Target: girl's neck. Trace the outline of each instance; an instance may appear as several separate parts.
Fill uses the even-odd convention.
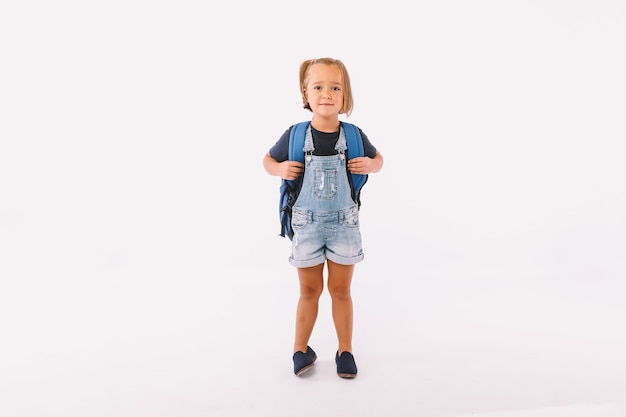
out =
[[[329,133],[335,132],[339,130],[340,123],[338,118],[334,118],[328,119],[324,118],[314,117],[311,122],[312,127],[319,131]]]

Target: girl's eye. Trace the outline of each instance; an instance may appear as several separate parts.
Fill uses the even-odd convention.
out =
[[[341,89],[342,88],[338,86],[334,86],[336,87],[333,87],[333,91],[340,91]]]
[[[313,89],[316,90],[321,90],[321,86],[314,86]]]

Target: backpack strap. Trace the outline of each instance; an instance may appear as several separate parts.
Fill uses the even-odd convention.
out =
[[[311,121],[306,121],[295,124],[290,131],[289,150],[289,160],[304,162],[304,151],[303,151],[305,139],[306,131]]]
[[[290,226],[292,207],[295,202],[302,177],[299,177],[293,180],[282,179],[280,188],[279,213],[281,227],[279,235],[283,237],[287,236],[291,239],[293,235],[293,231]],[[298,161],[304,163],[304,147],[306,131],[311,121],[304,121],[296,124],[290,127],[289,138],[289,145],[288,156],[289,160]]]
[[[303,163],[304,163],[304,152],[303,150],[305,141],[306,131],[311,121],[304,121],[296,124],[291,128],[289,142],[289,160],[297,161]],[[288,180],[289,184],[294,188],[298,180]]]
[[[349,160],[358,157],[365,156],[363,142],[359,131],[356,125],[342,121],[341,126],[343,127],[346,139],[348,152],[347,159]],[[358,200],[360,190],[367,180],[367,175],[359,174],[351,174],[355,194]]]

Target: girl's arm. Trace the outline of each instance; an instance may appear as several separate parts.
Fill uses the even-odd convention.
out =
[[[276,161],[268,152],[264,157],[263,161],[263,165],[267,173],[273,176],[278,176],[284,179],[289,180],[293,180],[299,177],[303,172],[304,164],[296,161],[289,161],[289,160],[281,162]]]

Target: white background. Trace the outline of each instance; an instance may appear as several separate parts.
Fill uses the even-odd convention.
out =
[[[0,12],[0,415],[8,417],[73,416],[341,416],[623,417],[626,394],[626,282],[626,201],[624,152],[626,96],[626,6],[620,1],[550,1],[310,2],[236,2],[211,4],[199,1],[3,2]],[[292,374],[291,350],[298,289],[295,270],[287,262],[290,242],[278,237],[278,178],[265,174],[261,158],[289,125],[311,117],[301,106],[297,70],[302,60],[323,55],[342,59],[351,73],[356,108],[348,120],[359,125],[386,158],[385,167],[364,186],[361,216],[366,260],[357,266],[354,280],[356,381],[338,379],[333,364],[336,342],[326,292],[311,343],[320,356],[316,368],[301,379]]]

